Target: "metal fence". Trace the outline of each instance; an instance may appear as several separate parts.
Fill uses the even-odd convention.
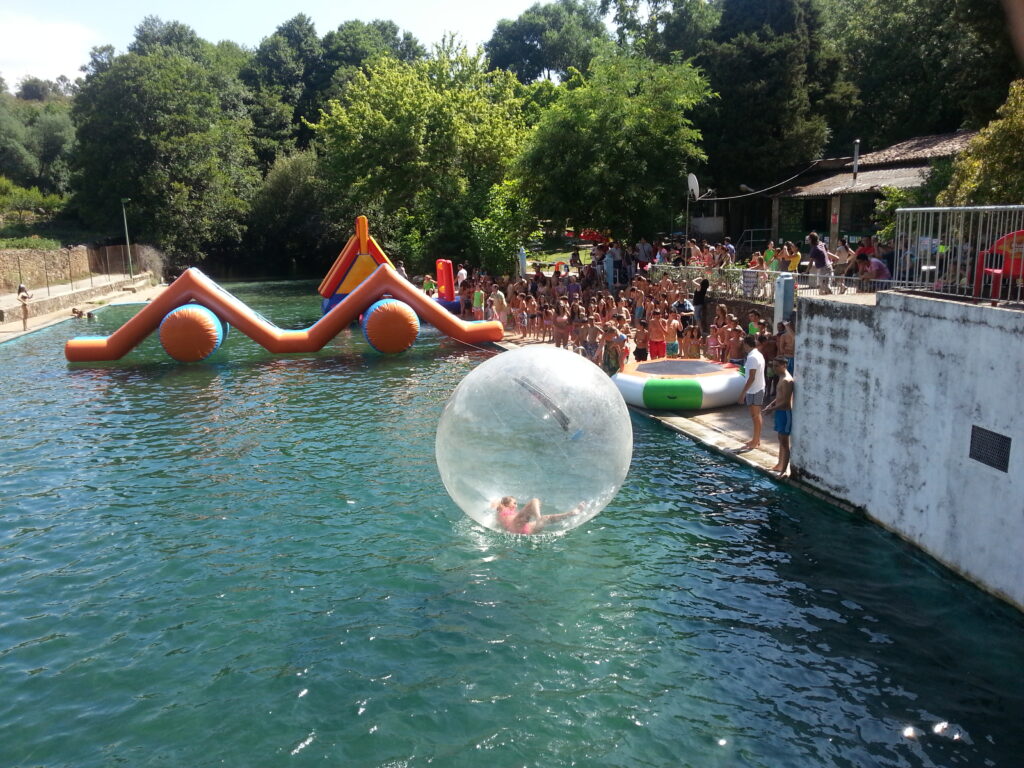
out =
[[[709,294],[717,298],[741,299],[768,304],[774,304],[776,280],[779,275],[791,274],[794,280],[794,300],[800,296],[839,295],[873,293],[882,290],[907,289],[921,289],[923,284],[900,280],[872,280],[834,275],[822,276],[809,274],[747,269],[740,267],[711,268],[684,266],[657,265],[651,269],[649,278],[656,281],[667,275],[674,281],[695,286],[703,279],[708,279],[710,284]]]
[[[909,208],[897,210],[896,224],[894,277],[935,292],[994,301],[1021,302],[1024,297],[1024,205],[1009,206]]]

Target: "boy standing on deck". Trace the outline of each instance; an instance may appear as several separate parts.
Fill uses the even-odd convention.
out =
[[[788,471],[791,452],[792,411],[793,403],[794,380],[788,369],[788,359],[783,356],[778,356],[771,362],[778,379],[776,395],[773,401],[765,407],[764,413],[775,412],[774,427],[778,436],[779,448],[778,463],[770,469],[782,476]]]
[[[667,324],[666,320],[662,316],[660,310],[654,310],[649,320],[649,337],[648,344],[650,359],[654,360],[666,357],[666,346]]]

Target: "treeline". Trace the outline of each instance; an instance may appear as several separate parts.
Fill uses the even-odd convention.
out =
[[[28,79],[0,97],[0,172],[17,188],[64,197],[63,215],[94,231],[119,231],[122,199],[127,199],[133,238],[160,246],[179,265],[210,259],[241,274],[317,273],[334,256],[359,213],[366,214],[384,247],[419,271],[441,256],[477,261],[498,272],[506,269],[519,244],[540,221],[609,228],[618,236],[666,230],[684,205],[686,172],[695,171],[722,194],[770,183],[826,154],[847,154],[855,136],[868,151],[917,135],[983,126],[994,117],[1019,71],[996,0],[559,0],[500,22],[482,51],[473,52],[449,38],[429,50],[391,21],[349,21],[320,37],[309,18],[298,14],[251,50],[231,42],[209,43],[184,24],[146,17],[125,53],[96,47],[76,83]]]

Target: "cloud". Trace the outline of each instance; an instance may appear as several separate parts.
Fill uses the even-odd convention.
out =
[[[80,75],[79,68],[88,61],[90,48],[102,44],[101,35],[95,30],[74,22],[63,20],[51,20],[0,9],[0,73],[9,87],[12,92],[23,77],[32,76],[53,80],[62,74],[73,80]]]

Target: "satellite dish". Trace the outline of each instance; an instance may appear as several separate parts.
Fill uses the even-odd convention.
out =
[[[700,195],[699,183],[694,173],[688,173],[687,180],[689,192],[695,200],[699,199]]]

